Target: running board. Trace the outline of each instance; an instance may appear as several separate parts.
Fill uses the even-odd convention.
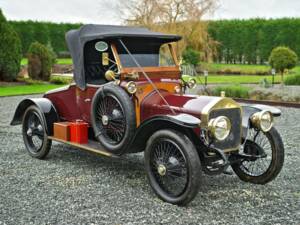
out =
[[[54,136],[48,136],[48,139],[58,142],[70,145],[70,146],[77,147],[83,150],[84,150],[98,154],[103,155],[109,157],[118,157],[118,156],[109,152],[105,150],[100,150],[104,148],[98,143],[98,142],[90,140],[89,139],[87,144],[81,144],[73,142],[67,141],[53,137]]]

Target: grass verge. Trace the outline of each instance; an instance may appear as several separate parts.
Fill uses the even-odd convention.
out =
[[[52,89],[53,89],[64,86],[66,85],[56,84],[33,84],[31,85],[26,85],[8,86],[0,86],[0,97],[6,96],[23,95],[32,94],[36,94],[43,93]]]
[[[59,58],[56,60],[56,64],[63,65],[72,65],[73,63],[71,58]],[[27,65],[28,63],[28,62],[27,58],[23,58],[21,61],[21,65]]]
[[[272,77],[271,75],[267,76],[251,75],[228,75],[224,76],[220,75],[209,75],[207,80],[208,84],[231,84],[229,83],[241,84],[252,83],[257,84],[261,82],[264,78],[270,83],[272,83]],[[193,78],[197,79],[196,80],[198,84],[204,84],[205,78],[204,80],[204,76],[198,76]],[[274,82],[277,83],[281,82],[280,81],[280,76],[275,76]],[[187,75],[183,75],[183,80],[187,81],[188,79],[192,77],[192,76]]]

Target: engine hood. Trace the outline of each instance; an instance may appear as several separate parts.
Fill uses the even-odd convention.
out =
[[[239,104],[230,98],[223,97],[209,96],[187,95],[182,95],[170,93],[171,92],[161,91],[161,93],[164,97],[170,106],[177,114],[184,113],[192,115],[200,119],[202,126],[207,126],[209,114],[211,110],[215,109],[232,108],[240,108]],[[153,116],[160,115],[172,114],[172,113],[168,105],[162,99],[157,92],[153,92],[145,98],[141,104],[141,119],[142,121],[149,118]]]

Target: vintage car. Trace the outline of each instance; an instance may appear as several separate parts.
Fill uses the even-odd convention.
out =
[[[145,169],[151,186],[159,198],[172,204],[185,205],[195,198],[203,182],[203,173],[210,175],[230,174],[229,165],[241,180],[257,184],[266,184],[275,178],[282,168],[284,160],[284,147],[281,137],[273,125],[273,118],[281,115],[281,110],[269,106],[240,104],[230,98],[222,96],[203,96],[186,94],[197,84],[193,78],[187,82],[182,80],[180,67],[176,54],[176,43],[182,38],[179,36],[153,32],[145,28],[102,25],[84,25],[80,29],[68,31],[66,39],[74,65],[74,84],[46,92],[42,98],[28,98],[19,103],[10,125],[22,125],[23,138],[28,153],[33,157],[43,160],[49,151],[53,140],[107,156],[119,157],[124,154],[144,152]],[[86,142],[81,143],[68,138],[73,123],[86,124],[87,133],[77,127],[77,138],[87,138]],[[55,131],[55,125],[65,127],[62,135]]]

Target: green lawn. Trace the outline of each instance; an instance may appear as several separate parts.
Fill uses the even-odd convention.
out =
[[[25,85],[7,86],[0,86],[0,96],[8,96],[19,95],[34,94],[43,93],[49,90],[64,86],[65,85],[46,84],[34,84],[32,85]]]
[[[209,75],[207,80],[208,84],[224,83],[260,83],[261,80],[265,78],[271,83],[272,81],[272,76],[266,76],[246,75],[225,75],[227,76],[221,75]],[[204,76],[197,76],[196,79],[197,83],[204,83],[205,79],[204,80]],[[275,76],[275,82],[280,82],[280,76],[276,75],[278,76]],[[186,75],[183,75],[183,79],[186,80],[188,80],[190,76]]]
[[[266,71],[270,70],[270,67],[267,65],[257,65],[239,64],[225,64],[215,63],[212,63],[208,64],[204,64],[206,65],[210,68],[214,70],[220,70],[228,68],[233,69],[240,69],[245,71],[250,70],[266,70]]]
[[[56,61],[57,64],[62,65],[72,65],[72,59],[70,58],[58,58]],[[21,61],[21,65],[27,65],[28,63],[28,62],[27,58],[23,58]]]
[[[229,64],[209,63],[202,63],[201,65],[211,73],[214,74],[218,72],[219,71],[239,71],[243,74],[249,74],[254,75],[258,72],[270,72],[271,67],[267,65],[258,65],[238,64]],[[300,74],[300,66],[296,66],[294,69],[290,70],[290,73],[293,74]]]

